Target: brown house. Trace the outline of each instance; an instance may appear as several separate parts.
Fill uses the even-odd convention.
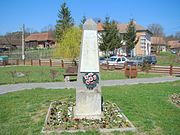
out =
[[[48,33],[38,33],[34,34],[30,34],[25,40],[26,44],[26,47],[33,48],[46,48],[53,47],[55,44],[55,40],[52,34]]]
[[[18,49],[16,48],[21,47],[22,43],[22,34],[19,32],[15,32],[12,34],[7,35],[3,36],[0,36],[0,48],[5,48],[9,50]]]
[[[171,50],[175,53],[176,53],[180,54],[180,40],[171,40],[173,41],[168,41],[168,45]]]
[[[153,53],[166,52],[167,50],[167,44],[163,37],[152,37],[151,40],[151,53]]]
[[[152,33],[147,29],[140,25],[135,22],[133,23],[135,23],[136,31],[136,35],[139,40],[132,52],[134,56],[139,55],[150,55],[151,53],[151,39]],[[127,34],[128,23],[124,24],[123,23],[119,23],[118,25],[117,23],[117,27],[119,31],[119,33],[123,36],[126,32]],[[118,49],[118,54],[121,55],[127,55],[126,52],[126,45],[125,42],[123,47]],[[98,31],[99,33],[103,32],[103,25],[102,23],[98,23],[97,25]]]

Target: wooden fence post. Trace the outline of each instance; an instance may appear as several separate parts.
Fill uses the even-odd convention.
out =
[[[39,66],[41,66],[41,60],[39,58]]]
[[[6,65],[4,60],[3,59],[2,65],[5,66]]]
[[[25,60],[24,58],[23,63],[25,66]]]
[[[174,66],[170,65],[170,68],[169,73],[171,77],[173,73],[173,67]]]
[[[129,78],[132,78],[132,66],[130,66],[129,73]]]
[[[107,66],[107,70],[109,70],[109,64],[108,60],[106,64]]]
[[[33,66],[33,60],[31,58],[31,66]]]
[[[19,65],[19,59],[16,60],[16,65]]]
[[[51,68],[52,66],[52,60],[51,59],[49,60],[50,66]]]
[[[64,62],[65,61],[61,60],[61,67],[64,68]]]

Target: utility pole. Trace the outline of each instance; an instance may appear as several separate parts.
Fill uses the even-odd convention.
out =
[[[22,30],[22,60],[25,60],[25,48],[24,50],[25,46],[25,25],[23,23]]]

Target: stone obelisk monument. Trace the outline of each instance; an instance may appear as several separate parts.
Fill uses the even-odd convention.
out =
[[[99,67],[99,57],[97,39],[97,24],[91,19],[89,19],[84,23],[83,28],[83,33],[82,37],[81,46],[80,59],[78,69],[78,78],[77,80],[79,85],[76,90],[76,105],[74,108],[74,117],[82,119],[82,118],[91,119],[100,119],[102,116],[101,89],[99,84],[100,80]]]

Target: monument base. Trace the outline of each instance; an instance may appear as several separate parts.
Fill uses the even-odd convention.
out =
[[[75,104],[74,99],[70,98],[71,97],[67,97],[59,101],[55,101],[51,103],[47,113],[44,126],[42,130],[42,133],[46,134],[55,133],[70,132],[68,133],[81,132],[85,132],[93,129],[102,132],[102,133],[107,132],[106,134],[113,134],[109,132],[114,132],[114,131],[118,132],[131,131],[136,131],[136,129],[133,125],[122,112],[118,106],[114,103],[108,102],[104,102],[103,105],[104,112],[103,110],[104,115],[103,115],[102,119],[77,119],[73,117],[74,110],[72,108]],[[91,114],[90,116],[87,116],[92,118]],[[83,118],[80,115],[79,118]],[[93,116],[97,118],[97,114],[96,116]]]
[[[88,91],[86,92],[78,92],[76,95],[76,106],[74,108],[74,118],[75,118],[84,119],[82,118],[89,119],[101,119],[103,115],[102,114],[102,105],[101,94],[99,93]]]

